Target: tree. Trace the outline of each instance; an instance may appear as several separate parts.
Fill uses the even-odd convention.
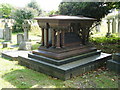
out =
[[[15,21],[13,28],[13,32],[19,32],[23,31],[22,24],[23,23],[25,19],[32,19],[34,17],[34,13],[32,9],[28,8],[24,8],[22,9],[18,9],[14,12],[13,17],[13,18]]]
[[[14,8],[9,4],[1,4],[0,7],[0,16],[3,18],[10,18],[11,17],[11,13]]]
[[[106,15],[109,13],[110,13],[111,9],[116,8],[120,7],[119,6],[119,5],[118,3],[108,2],[104,3],[106,2],[62,2],[59,6],[59,14],[66,15],[72,15],[77,16],[75,15],[79,16],[81,15],[87,17],[96,18],[98,22],[97,23],[95,26],[98,25],[98,24],[101,20]],[[79,25],[74,26],[79,28],[76,30],[80,31],[77,33],[81,36],[84,43],[88,41],[89,41],[90,27],[91,29],[92,23],[91,26],[86,28],[79,27]]]
[[[110,2],[106,3],[102,2],[62,2],[59,6],[59,14],[68,15],[82,15],[87,17],[96,18],[99,22],[101,19],[102,18],[109,13],[110,13],[110,10],[116,7],[118,7],[118,4],[117,6],[118,3],[114,3]],[[112,6],[117,5],[114,7]]]
[[[51,15],[58,15],[58,11],[53,10],[48,13],[49,17]]]
[[[36,1],[32,0],[34,1],[32,1],[29,3],[28,3],[27,7],[32,8],[38,11],[38,17],[40,15],[42,11],[41,10],[39,6]]]

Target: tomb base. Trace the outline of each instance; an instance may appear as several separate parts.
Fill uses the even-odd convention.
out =
[[[117,73],[120,74],[120,53],[115,53],[114,55],[113,53],[112,60],[108,60],[107,63],[107,67],[108,69]]]
[[[80,54],[76,54],[73,56],[69,55],[69,57],[65,57],[61,59],[62,58],[54,57],[49,57],[48,54],[44,53],[44,54],[42,53],[41,55],[40,50],[38,51],[33,51],[33,52],[28,54],[28,56],[18,56],[18,60],[19,64],[20,64],[29,68],[35,70],[39,72],[41,72],[54,77],[58,78],[62,80],[71,79],[69,78],[75,77],[84,73],[87,72],[94,70],[102,66],[103,66],[106,61],[111,59],[111,54],[101,53],[101,51],[93,49],[92,50],[85,52],[87,51],[83,52],[84,51],[78,53]],[[60,52],[60,51],[53,56],[55,56],[61,54],[61,52],[65,52],[65,50]],[[45,50],[41,50],[41,52],[45,52]],[[51,50],[52,55],[53,53],[55,54],[55,52],[52,52]],[[67,56],[67,55],[68,54],[64,55]],[[70,51],[69,49],[68,51]]]

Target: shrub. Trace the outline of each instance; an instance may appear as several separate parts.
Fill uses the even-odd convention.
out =
[[[91,42],[93,42],[97,44],[103,43],[104,44],[115,44],[120,43],[119,40],[120,42],[120,37],[93,37],[95,38],[91,38]]]

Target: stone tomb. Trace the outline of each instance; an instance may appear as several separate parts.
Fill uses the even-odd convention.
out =
[[[71,78],[84,73],[98,68],[103,65],[105,61],[111,59],[111,55],[109,54],[101,53],[101,51],[96,49],[93,45],[89,43],[89,36],[90,28],[92,25],[96,20],[92,18],[85,17],[71,16],[55,16],[53,17],[43,17],[35,18],[38,22],[39,26],[42,30],[42,40],[41,44],[38,48],[38,50],[35,50],[28,54],[28,56],[18,56],[19,64],[23,65],[27,67],[35,70],[58,78],[64,80]]]

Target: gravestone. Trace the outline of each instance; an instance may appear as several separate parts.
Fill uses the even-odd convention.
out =
[[[5,23],[4,36],[4,40],[7,41],[11,41],[12,29],[11,31],[10,26],[9,28],[7,23]]]
[[[31,42],[29,42],[29,38],[28,31],[29,31],[31,27],[29,26],[31,26],[29,22],[29,20],[25,20],[23,23],[22,28],[23,26],[24,32],[24,39],[19,45],[19,50],[31,50],[32,46]]]
[[[0,29],[0,39],[3,39],[4,31],[4,29]]]
[[[18,46],[23,40],[24,42],[24,35],[22,34],[17,34],[17,42]]]

